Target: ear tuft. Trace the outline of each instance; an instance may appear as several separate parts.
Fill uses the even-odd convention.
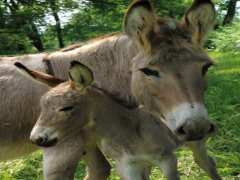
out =
[[[94,77],[93,73],[90,68],[83,64],[77,61],[72,61],[70,66],[69,73],[69,77],[71,82],[71,86],[77,88],[79,90],[85,89],[93,83]]]
[[[139,47],[144,49],[147,53],[151,48],[151,43],[149,38],[149,34],[153,31],[154,31],[154,27],[156,23],[156,20],[154,11],[151,3],[147,0],[135,0],[129,7],[124,19],[124,24],[123,22],[125,32]]]
[[[192,39],[193,43],[199,46],[203,46],[205,40],[208,34],[213,28],[215,23],[216,13],[214,5],[211,0],[195,0],[190,8],[187,12],[182,20],[182,24],[189,29],[192,34]]]

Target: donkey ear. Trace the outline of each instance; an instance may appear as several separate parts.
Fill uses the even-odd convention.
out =
[[[69,77],[71,82],[72,88],[76,88],[77,90],[81,90],[86,88],[92,84],[94,80],[93,72],[92,72],[90,68],[89,68],[85,65],[77,61],[72,61],[71,64],[69,72]]]
[[[38,82],[39,83],[44,84],[51,87],[54,87],[58,85],[63,82],[64,82],[64,81],[53,76],[40,72],[31,70],[26,67],[22,64],[18,62],[17,61],[14,65],[16,66],[20,73],[21,73],[27,77],[33,80]]]
[[[193,4],[184,16],[181,23],[188,29],[189,29],[192,34],[192,40],[194,44],[202,47],[206,38],[208,34],[213,28],[215,24],[216,13],[214,5],[211,0],[194,0]]]
[[[152,50],[151,49],[150,34],[154,31],[154,27],[156,23],[156,19],[155,14],[153,8],[151,4],[148,0],[134,0],[132,4],[129,7],[124,19],[124,23],[123,24],[125,33],[136,43],[139,47],[144,49],[145,53],[147,53]]]

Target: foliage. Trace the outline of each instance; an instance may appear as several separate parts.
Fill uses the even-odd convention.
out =
[[[72,17],[71,21],[65,26],[64,31],[64,35],[66,40],[72,42],[81,41],[98,36],[99,35],[113,32],[122,30],[121,29],[121,25],[122,19],[124,12],[124,7],[120,5],[115,7],[113,11],[113,9],[106,9],[106,11],[103,11],[97,8],[93,8],[90,6],[85,7],[80,11]]]
[[[30,50],[32,48],[28,48],[28,42],[32,43],[32,45],[33,45],[40,50],[43,50],[43,46],[41,42],[41,35],[38,30],[37,24],[39,25],[43,23],[44,22],[45,10],[45,6],[43,2],[30,0],[28,1],[20,0],[16,1],[12,0],[3,0],[0,5],[0,8],[2,12],[1,15],[1,19],[0,28],[1,36],[8,36],[4,40],[6,39],[8,41],[3,41],[3,44],[8,44],[15,41],[19,40],[22,41],[17,37],[20,36],[24,39],[28,38],[28,41],[26,41],[26,45],[22,45],[19,52],[24,51]],[[18,46],[14,51],[15,44],[13,43],[11,48],[14,52],[18,51]],[[0,54],[6,54],[5,49],[7,48],[0,49]],[[16,40],[10,41],[16,36]]]
[[[31,44],[29,42],[39,50],[45,49],[50,50],[58,48],[58,41],[61,37],[61,27],[63,32],[63,38],[64,44],[70,44],[74,42],[81,41],[100,35],[117,31],[121,31],[123,17],[129,4],[129,0],[84,0],[80,1],[74,0],[63,0],[55,1],[53,6],[53,1],[45,0],[28,1],[20,0],[5,0],[0,3],[0,32],[4,32],[4,36],[8,36],[5,41],[11,45],[13,41],[7,39],[11,37],[16,37],[21,34],[22,39],[28,39],[21,50],[13,44],[10,52],[5,50],[9,48],[0,47],[0,54],[11,54],[32,52]],[[161,16],[174,17],[178,19],[183,15],[189,5],[190,7],[191,0],[176,0],[172,1],[164,0],[153,0],[155,6],[159,15]],[[72,16],[67,23],[66,21],[63,27],[59,26],[60,20],[56,25],[49,20],[52,16],[56,19],[59,14],[68,14]],[[35,37],[30,36],[34,30]],[[14,2],[17,4],[5,3],[2,2]],[[61,16],[64,20],[67,17]],[[17,37],[15,41],[19,40]]]
[[[45,49],[42,41],[42,37],[50,31],[43,31],[50,26],[51,27],[52,25],[48,19],[53,16],[55,20],[58,20],[58,14],[59,12],[63,13],[67,11],[71,11],[73,9],[77,9],[78,3],[73,0],[61,0],[57,1],[41,0],[4,0],[0,2],[0,39],[3,45],[0,48],[0,54],[11,54],[31,52],[34,50],[34,46],[38,51],[42,51]],[[61,34],[59,33],[61,26],[60,22],[56,22],[56,28],[51,32],[55,36]],[[20,41],[19,45],[21,45],[21,49],[13,43],[19,41]],[[4,44],[8,45],[12,48],[9,49],[8,46],[4,46]],[[26,43],[22,44],[24,42],[20,39],[24,39]],[[55,39],[54,43],[57,43],[57,39]],[[19,35],[22,38],[18,38]],[[7,48],[10,51],[6,51]]]
[[[33,50],[31,44],[29,41],[24,35],[20,34],[15,34],[11,33],[11,35],[6,33],[0,32],[0,54],[6,55],[9,54],[17,54],[15,53],[21,54],[27,51],[28,51],[34,52],[34,48]]]
[[[2,0],[0,3],[0,39],[2,43],[0,46],[0,54],[18,54],[46,50],[50,51],[67,44],[71,44],[79,41],[83,41],[87,39],[96,37],[96,36],[117,31],[121,31],[123,17],[128,5],[131,0],[57,0],[59,1],[51,0]],[[192,0],[152,0],[158,14],[162,17],[172,17],[177,19],[181,18],[186,10],[192,2]],[[226,13],[228,1],[226,0],[212,0],[217,4],[218,18],[218,24],[222,24],[222,22]]]
[[[234,53],[240,53],[240,30],[239,32],[240,26],[240,21],[236,21],[235,23],[229,26],[224,27],[220,27],[216,32],[212,33],[211,38],[210,37],[211,42],[209,46],[212,48],[214,48],[218,51],[231,51]]]
[[[64,28],[64,36],[67,42],[73,42],[80,41],[95,37],[103,34],[115,32],[117,31],[121,31],[123,18],[127,8],[129,1],[127,0],[122,1],[118,0],[117,1],[109,0],[98,1],[96,0],[90,0],[85,2],[80,11],[74,15],[70,21]],[[155,0],[155,4],[158,14],[162,16],[170,16],[180,18],[184,13],[187,7],[189,6],[190,2],[189,0],[181,0],[169,1],[165,0],[161,1]]]
[[[0,163],[0,179],[3,180],[38,180],[42,179],[42,164],[38,162],[42,161],[42,154],[39,152],[22,159],[10,161],[5,163]]]

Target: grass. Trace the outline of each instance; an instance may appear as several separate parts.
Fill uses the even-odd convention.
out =
[[[215,122],[218,128],[218,132],[216,136],[208,141],[208,146],[209,154],[215,158],[220,175],[226,180],[240,180],[240,56],[235,54],[226,52],[224,53],[214,52],[210,52],[211,57],[215,60],[216,66],[210,69],[208,74],[209,84],[208,92],[206,94],[206,98],[210,119]],[[42,157],[41,152],[37,152],[29,156],[18,160],[0,163],[0,180],[42,180],[42,168],[41,163]],[[179,171],[183,180],[205,180],[209,179],[203,171],[199,169],[197,165],[193,161],[190,150],[180,148],[177,153],[179,161]],[[84,165],[80,162],[75,177],[76,180],[82,180],[85,174]],[[164,179],[159,169],[154,169],[151,176],[153,180],[160,179]],[[114,170],[110,179],[115,180],[119,179]]]

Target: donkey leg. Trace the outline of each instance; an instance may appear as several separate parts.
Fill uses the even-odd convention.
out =
[[[74,178],[74,174],[77,167],[78,163],[82,156],[84,152],[83,148],[83,145],[79,139],[79,141],[75,139],[66,141],[60,144],[50,148],[45,148],[44,150],[44,154],[43,158],[44,158],[43,164],[44,172],[44,179],[47,180],[73,180]]]
[[[180,179],[177,167],[177,159],[175,155],[174,154],[170,154],[160,159],[159,160],[156,164],[161,169],[163,173],[167,178],[169,180],[180,180]]]
[[[121,162],[116,162],[117,171],[119,175],[121,178],[121,180],[146,180],[146,177],[144,173],[144,167],[142,167],[139,165],[135,163],[134,164],[129,162],[123,161],[119,161]]]
[[[94,148],[90,150],[88,148],[88,150],[84,157],[84,160],[87,165],[87,176],[83,179],[86,180],[107,180],[107,179],[110,174],[111,167],[110,165],[104,156],[96,146],[95,148]]]
[[[143,168],[143,170],[142,174],[143,180],[150,180],[150,176],[152,168],[151,166],[147,166]]]
[[[188,143],[187,146],[192,150],[194,159],[197,164],[205,171],[212,180],[221,180],[221,178],[218,173],[216,167],[216,165],[213,159],[209,156],[208,157],[207,151],[205,145],[205,141],[200,141],[196,142]]]

